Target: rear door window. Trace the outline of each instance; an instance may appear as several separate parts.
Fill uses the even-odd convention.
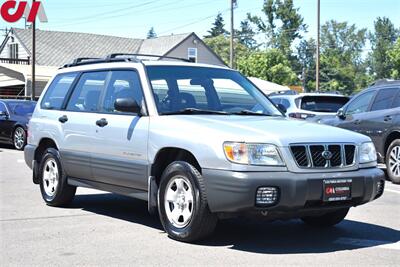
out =
[[[370,110],[373,111],[377,111],[381,110],[390,109],[394,100],[394,99],[399,91],[399,89],[395,88],[391,88],[387,89],[379,90]]]
[[[67,107],[68,111],[93,112],[97,112],[99,109],[99,101],[102,93],[105,87],[107,77],[109,72],[92,72],[88,73],[84,73],[79,80],[69,101]]]
[[[61,109],[66,96],[76,78],[78,74],[76,73],[70,73],[66,74],[60,74],[55,77],[44,96],[41,102],[41,109],[54,109],[56,110]]]

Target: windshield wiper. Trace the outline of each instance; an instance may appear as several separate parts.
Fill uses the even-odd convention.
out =
[[[166,112],[161,113],[161,115],[178,115],[195,114],[203,114],[222,115],[228,115],[228,113],[223,111],[210,110],[206,110],[194,108],[187,108],[180,110],[176,111]]]
[[[240,110],[242,111],[231,113],[228,114],[233,115],[247,115],[264,116],[280,116],[278,115],[274,115],[262,113],[257,112],[249,110]]]

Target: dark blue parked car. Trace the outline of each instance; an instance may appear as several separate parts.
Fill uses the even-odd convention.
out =
[[[36,102],[32,101],[20,100],[8,100],[0,99],[0,143],[12,144],[15,148],[19,150],[23,150],[26,144],[27,140],[27,126],[36,105]]]

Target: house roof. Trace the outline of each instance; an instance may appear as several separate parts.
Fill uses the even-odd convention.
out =
[[[136,53],[160,55],[164,55],[193,33],[164,36],[152,39],[145,40],[141,39],[127,38],[103,35],[83,33],[36,30],[36,47],[37,55],[36,62],[38,65],[59,66],[72,62],[74,58],[83,57],[103,57],[108,54],[117,53]],[[28,29],[13,28],[12,30],[16,36],[27,50],[31,55],[32,47],[32,31]]]

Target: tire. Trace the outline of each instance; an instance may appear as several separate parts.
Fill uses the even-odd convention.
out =
[[[49,148],[44,155],[41,160],[39,171],[39,181],[41,193],[43,198],[47,205],[51,206],[60,207],[68,205],[73,199],[76,191],[76,187],[67,184],[67,178],[63,170],[58,150],[53,148]]]
[[[345,208],[338,210],[324,214],[320,216],[313,216],[305,217],[301,218],[303,222],[311,226],[318,227],[330,227],[335,225],[343,221],[347,214],[348,214],[349,208]]]
[[[216,215],[211,213],[208,206],[207,199],[203,177],[195,167],[186,162],[177,161],[170,164],[163,173],[161,179],[158,194],[158,204],[159,216],[164,229],[172,239],[184,242],[193,242],[204,238],[213,233],[218,220]]]
[[[387,151],[386,155],[386,159],[387,175],[390,180],[394,183],[396,184],[400,184],[400,139],[395,139],[390,145]]]
[[[23,150],[25,146],[27,141],[26,138],[26,132],[22,127],[18,126],[19,127],[16,127],[13,133],[13,144],[15,148],[16,149],[21,151]]]

